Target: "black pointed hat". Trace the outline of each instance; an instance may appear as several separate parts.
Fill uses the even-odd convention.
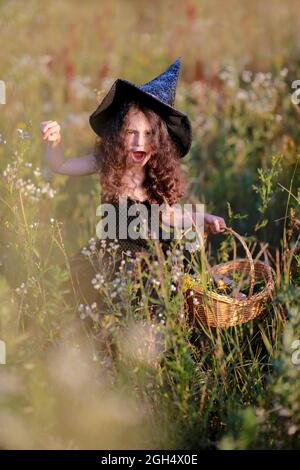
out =
[[[190,121],[186,114],[174,108],[176,89],[181,62],[181,58],[177,58],[175,62],[168,67],[165,71],[150,81],[142,85],[137,85],[127,80],[121,79],[117,79],[113,84],[111,88],[97,108],[89,117],[90,124],[95,133],[101,136],[103,126],[107,119],[107,114],[112,108],[125,99],[133,99],[146,105],[162,117],[166,123],[170,134],[177,144],[180,150],[180,156],[183,157],[187,154],[190,148],[192,139],[192,129]]]

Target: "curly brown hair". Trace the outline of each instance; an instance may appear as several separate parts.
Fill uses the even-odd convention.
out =
[[[94,152],[97,162],[102,194],[102,200],[108,202],[116,202],[124,189],[121,183],[126,167],[125,132],[128,112],[133,107],[143,112],[148,119],[152,130],[151,147],[151,157],[145,165],[145,179],[143,185],[147,193],[149,202],[161,204],[166,202],[170,205],[176,202],[185,194],[186,186],[186,181],[181,171],[180,164],[180,151],[175,139],[170,134],[165,120],[150,108],[134,100],[134,99],[124,101],[108,113],[102,136],[96,139]]]

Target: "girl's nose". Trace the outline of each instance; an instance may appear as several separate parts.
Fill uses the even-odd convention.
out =
[[[143,133],[137,133],[136,136],[136,140],[135,142],[136,146],[141,148],[144,147],[145,143],[145,139]]]

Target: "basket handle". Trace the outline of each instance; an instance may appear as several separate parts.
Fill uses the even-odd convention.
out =
[[[248,298],[252,297],[254,287],[255,279],[255,271],[253,259],[251,253],[244,240],[240,235],[231,228],[230,227],[226,227],[220,232],[228,231],[238,239],[244,248],[250,265],[249,282],[249,287]]]
[[[220,231],[222,232],[226,231],[226,230],[236,237],[240,242],[244,248],[250,265],[249,280],[249,287],[248,298],[250,298],[253,294],[255,279],[255,271],[253,259],[250,251],[242,237],[230,227],[225,227]],[[207,269],[209,271],[210,275],[213,275],[212,269],[209,263],[204,249],[204,258]],[[202,244],[204,245],[204,243],[202,235],[197,229],[196,223],[192,220],[192,225],[196,230],[197,234],[199,235],[202,240]],[[206,240],[208,234],[205,230],[204,235],[204,239]]]

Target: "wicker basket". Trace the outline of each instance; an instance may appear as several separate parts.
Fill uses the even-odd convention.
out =
[[[225,230],[236,236],[243,246],[247,255],[247,259],[238,259],[217,265],[212,268],[210,268],[206,258],[206,263],[212,276],[216,275],[225,274],[229,275],[234,272],[242,273],[242,277],[248,274],[249,278],[249,291],[246,299],[238,300],[226,295],[222,295],[211,291],[206,291],[199,286],[195,286],[191,289],[187,289],[185,296],[185,305],[188,314],[193,321],[200,326],[204,324],[213,327],[228,327],[250,321],[262,314],[267,301],[272,295],[274,287],[274,281],[272,269],[268,264],[260,261],[253,261],[251,253],[242,237],[228,226]],[[264,280],[264,286],[261,291],[253,295],[253,291],[255,279]]]

